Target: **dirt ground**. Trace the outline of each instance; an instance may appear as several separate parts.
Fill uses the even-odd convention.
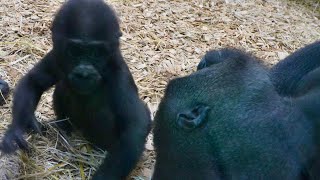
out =
[[[185,0],[111,0],[107,2],[114,7],[121,21],[121,26],[123,33],[121,40],[121,49],[139,88],[140,97],[146,102],[154,115],[168,81],[173,78],[189,74],[194,71],[198,62],[207,50],[229,46],[237,47],[254,54],[270,66],[297,49],[320,38],[320,17],[317,11],[285,0]],[[10,87],[14,88],[18,81],[51,48],[50,25],[54,14],[63,2],[62,0],[0,0],[0,77],[9,82]],[[26,136],[32,147],[32,153],[28,154],[20,152],[11,156],[2,156],[0,160],[0,179],[87,179],[92,175],[104,156],[104,151],[93,149],[91,145],[78,135],[74,135],[65,139],[52,127],[44,136],[34,135]],[[130,179],[147,179],[151,177],[154,164],[154,152],[151,134],[146,145],[146,150],[138,166],[132,174]],[[52,107],[52,89],[43,95],[37,110],[36,115],[41,122],[46,123],[54,118]],[[2,136],[6,128],[11,121],[11,111],[12,95],[0,109],[0,136]]]

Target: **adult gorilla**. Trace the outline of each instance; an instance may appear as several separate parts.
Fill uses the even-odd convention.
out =
[[[315,107],[317,101],[312,101],[307,97],[301,97],[297,99],[282,97],[275,89],[273,83],[270,79],[268,70],[256,61],[254,57],[235,49],[224,49],[220,52],[234,52],[229,56],[224,56],[211,66],[202,69],[188,76],[172,80],[169,84],[155,117],[154,140],[156,151],[156,162],[153,180],[172,179],[271,179],[319,179],[318,173],[319,167],[319,139],[316,134],[319,130],[319,121],[308,114],[315,111],[307,107]],[[207,52],[206,57],[213,53],[219,54],[219,52]],[[306,114],[306,109],[312,111]]]

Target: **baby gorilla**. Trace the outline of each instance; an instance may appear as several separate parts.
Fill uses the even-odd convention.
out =
[[[316,174],[318,169],[319,139],[315,134],[320,129],[314,124],[319,124],[319,119],[314,119],[306,114],[303,107],[317,105],[305,99],[300,100],[282,97],[276,92],[265,67],[253,57],[238,50],[224,48],[221,52],[213,51],[206,54],[204,58],[219,57],[210,61],[216,65],[201,69],[203,64],[198,65],[200,70],[188,76],[170,81],[155,117],[154,138],[154,143],[156,150],[156,162],[153,179],[158,180],[166,179],[171,180],[182,179],[186,180],[237,179],[315,179],[319,178]],[[228,56],[223,56],[224,52],[233,52]]]
[[[52,31],[53,49],[21,79],[14,93],[12,124],[7,131],[1,145],[1,150],[5,153],[11,153],[20,148],[26,150],[28,146],[23,134],[31,130],[40,131],[39,124],[34,115],[39,100],[44,91],[55,85],[54,98],[54,109],[58,119],[69,118],[70,124],[66,121],[58,125],[69,131],[72,126],[82,131],[85,137],[103,149],[108,150],[108,154],[102,164],[94,175],[92,179],[124,179],[136,165],[144,149],[146,137],[150,130],[151,120],[149,110],[139,98],[136,85],[130,72],[121,54],[119,46],[119,38],[121,34],[117,18],[112,9],[101,0],[69,0],[62,7],[57,14],[53,22]]]

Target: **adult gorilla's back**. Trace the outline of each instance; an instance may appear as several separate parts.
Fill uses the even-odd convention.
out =
[[[307,177],[306,166],[313,157],[315,152],[314,131],[312,123],[304,115],[295,103],[278,95],[275,91],[265,68],[258,64],[255,59],[243,53],[239,53],[237,56],[217,64],[209,68],[203,69],[185,77],[173,80],[169,83],[155,118],[154,141],[157,155],[153,180],[164,179],[199,179],[204,180],[221,179],[299,179]]]

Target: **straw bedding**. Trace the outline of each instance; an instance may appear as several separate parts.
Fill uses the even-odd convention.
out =
[[[200,0],[196,1],[188,0],[152,0],[148,1],[140,0],[110,0],[109,2],[117,12],[119,16],[123,33],[121,49],[139,88],[140,97],[146,102],[154,115],[168,81],[173,78],[186,75],[194,71],[199,60],[207,50],[227,46],[238,47],[254,54],[263,60],[267,65],[272,65],[295,50],[320,38],[320,29],[319,10],[317,1],[313,2],[315,6],[304,6],[293,1],[263,0]],[[51,48],[50,25],[54,14],[63,2],[62,0],[0,0],[0,77],[9,82],[12,89],[20,78]],[[50,128],[43,136],[37,135],[30,135],[26,136],[32,147],[32,152],[28,154],[19,152],[15,155],[0,157],[0,179],[85,179],[93,174],[104,155],[103,151],[95,149],[79,135],[75,134],[65,140],[54,128]],[[147,179],[151,177],[154,164],[154,151],[152,143],[152,135],[150,135],[146,146],[146,150],[138,166],[131,175],[131,179]],[[43,95],[35,116],[42,122],[46,123],[54,118],[52,107],[52,89]],[[11,120],[11,110],[12,96],[6,99],[6,104],[0,108],[1,119],[0,124],[1,137]]]

